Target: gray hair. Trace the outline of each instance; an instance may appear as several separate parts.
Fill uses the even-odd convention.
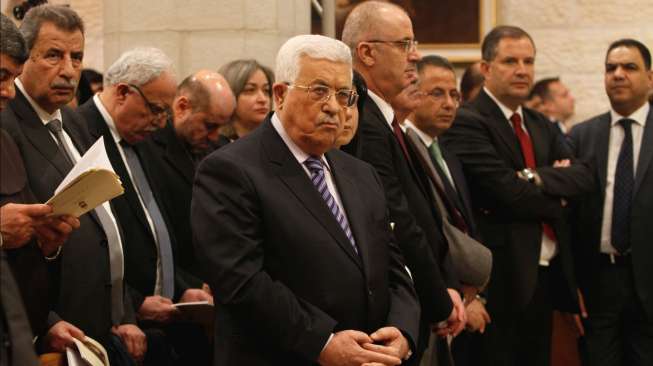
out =
[[[14,23],[6,16],[0,13],[0,53],[9,57],[17,63],[21,64],[24,63],[28,56],[27,50],[24,38]]]
[[[350,49],[342,42],[335,39],[319,35],[299,35],[291,38],[282,45],[277,55],[276,62],[276,70],[277,82],[284,82],[291,83],[295,81],[299,73],[299,61],[302,56],[306,56],[318,59],[326,59],[335,62],[339,62],[346,63],[351,69],[352,61]],[[352,78],[351,71],[349,77]]]
[[[257,61],[253,59],[246,59],[242,60],[234,60],[220,67],[218,71],[226,79],[236,98],[238,97],[245,87],[248,81],[257,70],[261,70],[265,74],[269,87],[267,93],[271,98],[271,88],[274,81],[274,74],[271,69],[261,64]]]
[[[150,47],[144,48],[136,48],[125,52],[109,67],[104,76],[104,81],[106,86],[111,86],[120,83],[127,83],[141,86],[157,78],[165,71],[171,71],[172,63],[171,59],[159,49]]]
[[[41,27],[45,23],[53,23],[59,29],[69,32],[73,32],[79,30],[84,36],[84,23],[77,13],[68,6],[44,4],[39,6],[34,7],[27,12],[20,27],[22,33],[26,43],[28,51],[31,51],[35,44]]]
[[[342,41],[349,46],[352,50],[356,48],[359,43],[365,41],[379,26],[382,20],[382,16],[378,10],[386,8],[397,10],[401,12],[406,13],[404,9],[397,5],[392,3],[377,1],[365,1],[355,7],[346,18],[342,33]]]

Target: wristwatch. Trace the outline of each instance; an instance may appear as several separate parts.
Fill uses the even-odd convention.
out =
[[[531,169],[530,168],[526,168],[522,170],[521,169],[521,173],[526,180],[530,183],[535,183],[535,175]]]

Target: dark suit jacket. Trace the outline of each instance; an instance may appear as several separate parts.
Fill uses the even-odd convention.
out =
[[[151,137],[139,145],[144,169],[150,182],[156,183],[154,189],[158,189],[157,196],[166,197],[161,208],[170,219],[171,225],[169,229],[173,230],[178,246],[175,261],[178,266],[190,275],[185,279],[192,287],[202,287],[202,278],[193,247],[190,218],[190,207],[192,192],[192,186],[195,173],[195,167],[187,149],[176,135],[172,122],[168,121],[165,127],[153,133]]]
[[[215,294],[216,302],[215,365],[313,365],[332,332],[353,328],[368,333],[386,325],[395,326],[403,331],[410,343],[417,340],[419,308],[412,286],[397,247],[392,243],[384,196],[379,179],[371,167],[335,149],[326,154],[360,254],[356,254],[346,236],[305,172],[268,120],[249,135],[214,152],[201,163],[196,176],[191,209],[192,225],[200,261],[208,273],[208,281]]]
[[[591,314],[593,305],[598,301],[596,297],[598,293],[596,276],[600,269],[600,245],[607,174],[609,135],[611,119],[609,113],[605,113],[575,126],[570,133],[570,143],[578,157],[589,160],[593,167],[592,175],[598,183],[593,191],[580,200],[574,225],[574,246],[578,249],[576,267],[580,286],[584,293],[589,313]],[[653,247],[650,242],[653,235],[653,107],[647,116],[636,173],[633,199],[631,210],[631,249],[632,267],[636,292],[649,318],[653,320]]]
[[[134,186],[106,122],[95,105],[94,100],[90,99],[76,111],[83,116],[87,123],[92,140],[94,141],[103,136],[108,157],[116,173],[121,179],[125,192],[111,201],[112,208],[122,228],[123,238],[123,250],[125,261],[125,280],[129,286],[131,298],[135,309],[139,309],[145,297],[153,295],[156,281],[156,266],[158,255],[158,251],[153,234],[147,221],[145,213],[136,193]],[[179,270],[175,268],[175,295],[174,300],[178,299],[189,286],[178,274]],[[150,181],[154,196],[158,203],[167,226],[171,227],[165,213],[162,199],[157,195],[156,182]],[[169,230],[171,238],[171,242],[174,252],[176,244],[173,231]],[[139,153],[138,147],[133,148]]]
[[[80,228],[73,232],[64,246],[59,260],[61,275],[58,300],[54,308],[58,316],[83,330],[87,335],[100,341],[106,341],[111,327],[110,296],[111,285],[109,257],[106,237],[99,221],[92,212],[80,216]],[[18,146],[24,161],[30,186],[38,202],[44,202],[51,198],[55,190],[69,170],[63,156],[59,151],[56,143],[23,94],[17,88],[16,97],[2,113],[2,125],[12,136]],[[91,142],[83,120],[68,107],[61,108],[63,127],[81,153],[90,147]],[[133,316],[130,300],[126,296],[125,313],[128,317]],[[49,320],[51,324],[59,319],[55,317]],[[133,322],[133,317],[124,321]]]
[[[452,269],[446,241],[440,229],[439,214],[432,198],[426,188],[428,183],[426,176],[417,163],[410,165],[404,156],[401,147],[377,105],[369,98],[364,107],[362,117],[359,122],[358,141],[360,154],[359,158],[371,164],[376,170],[382,181],[390,215],[390,221],[395,223],[394,234],[398,244],[402,251],[412,275],[422,307],[422,323],[427,325],[447,319],[452,309],[452,304],[446,288],[459,286]]]
[[[453,125],[441,138],[444,147],[457,156],[462,163],[478,219],[478,225],[484,243],[493,251],[493,269],[488,291],[488,305],[490,312],[496,315],[510,313],[524,308],[532,297],[536,285],[542,236],[542,222],[548,222],[553,226],[558,242],[558,255],[551,263],[555,278],[561,279],[558,286],[554,286],[554,301],[557,306],[569,310],[577,310],[576,289],[569,239],[569,230],[563,218],[564,212],[560,197],[573,197],[587,192],[592,188],[593,180],[586,165],[575,162],[569,168],[559,169],[551,167],[555,160],[572,158],[571,153],[558,130],[543,115],[523,107],[524,123],[532,140],[538,173],[544,184],[542,188],[518,178],[515,172],[526,168],[519,142],[510,124],[494,101],[483,89],[474,100],[459,109]]]

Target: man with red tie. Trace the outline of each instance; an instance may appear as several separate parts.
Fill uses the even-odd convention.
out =
[[[535,47],[533,40],[523,29],[510,26],[500,26],[493,29],[483,40],[481,69],[485,77],[485,86],[476,99],[460,109],[453,125],[441,138],[444,147],[457,155],[463,165],[483,242],[492,250],[494,266],[487,293],[487,308],[493,319],[484,336],[483,355],[490,365],[549,365],[553,308],[578,313],[579,305],[569,242],[569,230],[564,223],[565,199],[581,195],[593,188],[594,182],[587,166],[574,161],[561,135],[543,115],[522,106],[532,86],[534,73]]]

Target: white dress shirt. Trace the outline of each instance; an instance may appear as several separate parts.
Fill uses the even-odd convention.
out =
[[[391,105],[386,101],[376,94],[370,90],[368,90],[368,95],[377,106],[380,110],[391,130],[393,130],[392,122],[393,122],[395,116],[394,111]]]
[[[545,235],[544,231],[542,232],[541,249],[539,260],[539,266],[549,266],[551,260],[554,258],[558,251],[556,242]],[[485,91],[492,100],[498,105],[506,119],[511,129],[514,133],[514,127],[509,118],[515,113],[519,115],[522,121],[521,125],[526,134],[529,135],[525,122],[521,105],[514,111],[513,111],[502,103],[484,86]]]
[[[92,98],[95,104],[106,123],[119,152],[124,165],[130,177],[132,184],[144,213],[155,242],[157,246],[156,277],[154,291],[154,295],[161,295],[162,289],[162,267],[158,239],[154,225],[152,220],[139,191],[135,184],[133,176],[122,147],[120,143],[122,139],[116,128],[115,123],[113,119],[103,104],[99,94],[97,94]]]
[[[64,138],[64,143],[67,145],[68,149],[72,154],[73,163],[77,163],[81,159],[81,155],[70,137],[63,127],[63,123],[64,123],[60,109],[58,109],[51,114],[48,113],[39,106],[29,95],[25,90],[23,84],[19,79],[15,79],[15,83],[18,88],[26,98],[28,102],[36,112],[44,126],[53,119],[57,119],[62,122],[62,131]],[[102,203],[103,208],[107,211],[116,232],[120,233],[118,228],[117,221],[112,213],[109,201]],[[123,255],[123,249],[121,235],[117,235],[118,241],[118,246],[120,250],[120,254]],[[48,129],[49,132],[55,144],[59,145],[56,136]],[[124,269],[121,275],[124,279]]]
[[[603,209],[603,219],[602,224],[600,249],[602,253],[611,254],[616,254],[619,252],[612,246],[611,239],[612,218],[613,210],[613,195],[617,162],[621,146],[625,136],[624,129],[618,122],[625,117],[635,121],[631,126],[633,142],[633,171],[636,177],[638,164],[642,141],[644,128],[650,107],[647,101],[642,107],[627,117],[619,115],[616,111],[612,110],[610,112],[611,121],[610,125],[608,149],[607,164],[607,170],[605,192],[605,197]]]
[[[417,134],[420,139],[428,149],[433,142],[439,142],[437,137],[434,138],[428,135],[415,126],[410,120],[406,119],[402,125],[407,129],[411,129]],[[442,161],[445,166],[442,167],[453,188],[457,190],[447,163],[443,157]]]

